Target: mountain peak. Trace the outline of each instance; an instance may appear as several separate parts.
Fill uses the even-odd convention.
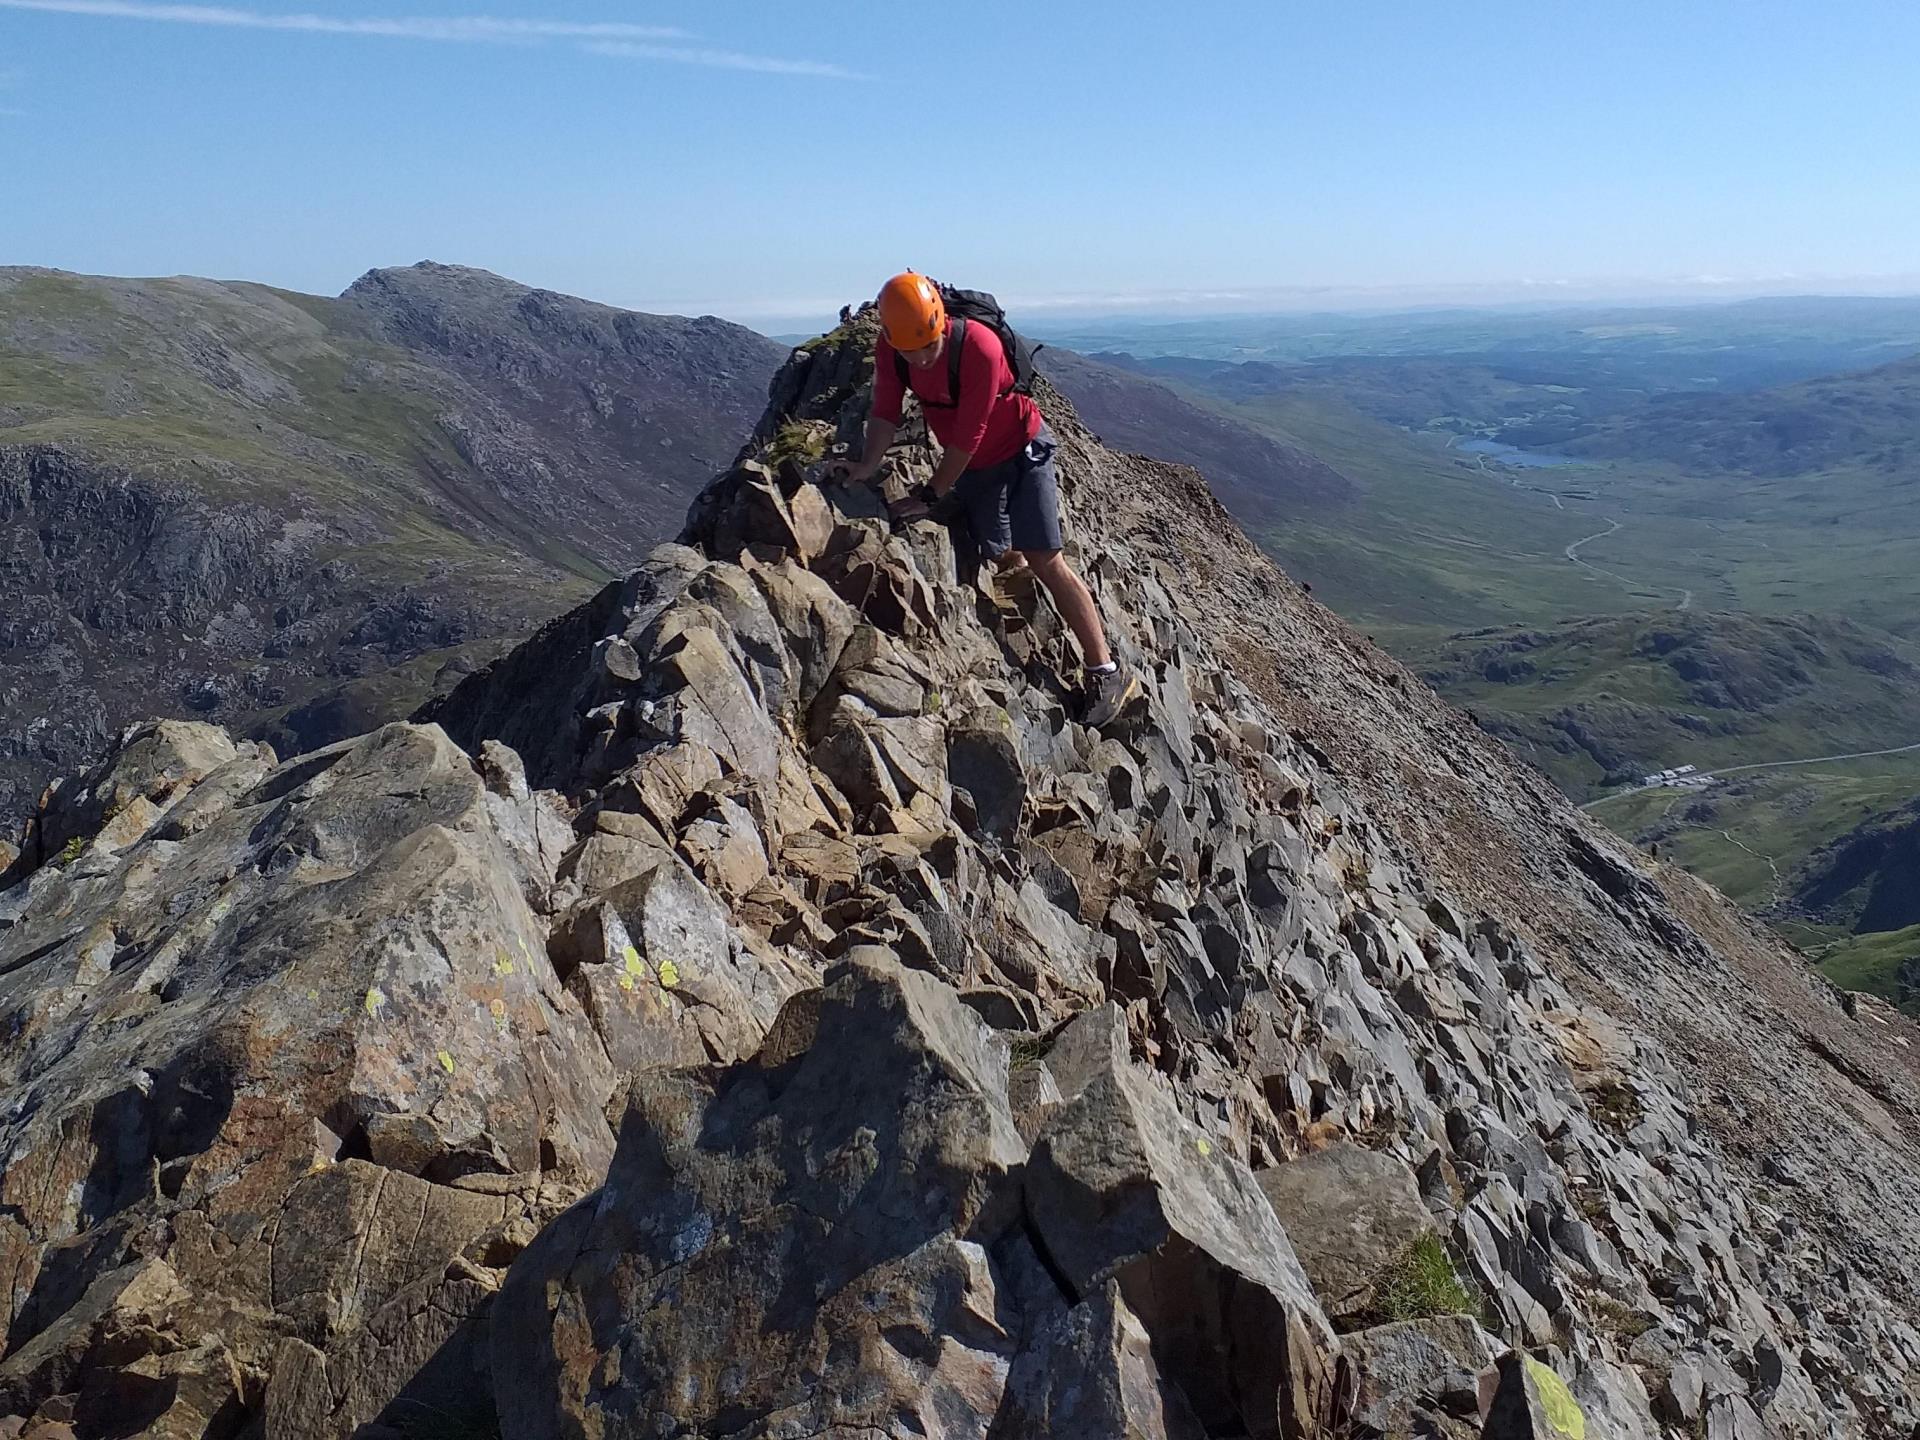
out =
[[[0,1013],[9,1014],[0,1253],[26,1302],[7,1312],[0,1412],[123,1419],[132,1394],[180,1434],[220,1423],[326,1435],[459,1429],[527,1438],[616,1431],[644,1414],[676,1433],[1319,1437],[1329,1433],[1906,1435],[1919,1417],[1916,1034],[1899,1016],[1859,1018],[1704,886],[1642,862],[1265,560],[1194,471],[1108,450],[1043,379],[1073,553],[1143,694],[1104,731],[1082,725],[1073,642],[1033,575],[984,564],[961,529],[891,521],[885,501],[932,472],[925,431],[909,422],[879,490],[836,483],[819,462],[863,428],[875,321],[867,310],[786,360],[748,447],[699,494],[683,533],[420,717],[288,762],[205,727],[143,727],[44,802],[0,902]]]

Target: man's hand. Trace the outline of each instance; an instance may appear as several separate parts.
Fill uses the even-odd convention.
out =
[[[895,521],[910,521],[926,517],[931,513],[931,508],[923,497],[917,494],[909,494],[888,507],[889,518]]]
[[[829,476],[850,484],[871,485],[879,469],[877,465],[869,466],[863,461],[857,461],[846,456],[831,461],[828,470]]]

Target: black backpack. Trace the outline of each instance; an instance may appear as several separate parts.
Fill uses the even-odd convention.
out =
[[[955,322],[947,349],[949,401],[944,404],[921,399],[922,407],[956,408],[960,383],[960,364],[966,323],[975,322],[987,324],[1001,340],[1013,377],[1012,387],[1003,394],[1031,395],[1035,371],[1034,357],[1045,346],[1031,342],[1012,328],[999,302],[991,293],[943,285],[938,286],[948,315]],[[893,360],[903,390],[909,388],[909,366],[897,352]]]

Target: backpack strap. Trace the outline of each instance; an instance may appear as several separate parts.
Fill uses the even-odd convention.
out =
[[[964,316],[953,316],[951,322],[951,329],[947,344],[948,401],[943,404],[935,403],[936,408],[957,408],[960,381],[961,355],[967,321]],[[893,356],[895,371],[903,391],[911,390],[909,365],[897,349]],[[929,403],[922,397],[921,401],[923,408]]]
[[[962,316],[954,316],[951,321],[951,327],[948,339],[948,405],[958,408],[962,354],[968,321]]]

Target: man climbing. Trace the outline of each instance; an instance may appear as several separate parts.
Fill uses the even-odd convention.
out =
[[[1017,555],[1046,587],[1078,641],[1087,672],[1089,700],[1083,722],[1098,729],[1117,717],[1140,688],[1137,676],[1111,652],[1093,596],[1063,555],[1054,454],[1057,442],[1032,398],[1018,389],[1006,347],[991,324],[949,316],[940,289],[929,278],[910,271],[890,278],[877,297],[883,332],[876,345],[874,390],[862,458],[841,463],[850,481],[872,483],[901,422],[904,393],[898,356],[942,454],[925,496],[895,508],[895,517],[910,518],[952,495],[984,556],[1004,564]],[[958,375],[957,393],[949,393],[952,376]],[[958,344],[957,368],[948,347]]]

